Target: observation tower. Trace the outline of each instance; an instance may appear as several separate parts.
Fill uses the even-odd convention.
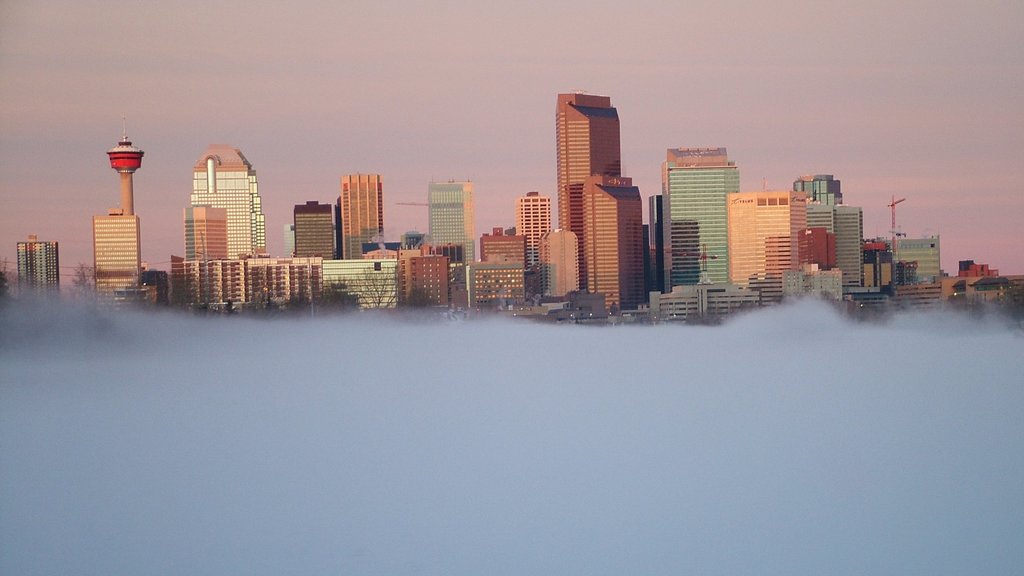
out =
[[[134,215],[133,190],[133,174],[141,165],[144,152],[133,146],[131,141],[127,137],[125,129],[117,146],[108,151],[111,167],[119,173],[121,181],[120,189],[121,197],[120,206],[123,211],[123,215]]]

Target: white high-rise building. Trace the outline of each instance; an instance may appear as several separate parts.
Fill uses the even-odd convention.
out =
[[[255,170],[239,149],[226,145],[211,145],[203,154],[194,166],[193,188],[190,205],[194,207],[206,206],[227,209],[227,245],[229,258],[236,258],[242,255],[266,254],[266,242],[265,219],[262,209]]]

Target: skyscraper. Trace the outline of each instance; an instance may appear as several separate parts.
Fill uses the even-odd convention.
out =
[[[615,306],[623,310],[634,310],[645,301],[644,286],[643,251],[645,247],[642,226],[642,202],[638,188],[633,186],[630,178],[599,176],[591,176],[584,183],[584,193],[585,235],[582,250],[586,264],[586,292],[605,294],[605,305],[610,309]]]
[[[379,174],[357,174],[344,175],[341,179],[341,191],[338,202],[341,222],[339,224],[341,240],[339,251],[341,259],[362,259],[362,249],[363,244],[372,242],[375,236],[382,234],[384,229],[383,218],[383,201],[382,180]]]
[[[551,230],[551,199],[536,192],[529,192],[525,195],[516,199],[516,233],[526,237],[526,264],[529,269],[538,264],[541,238]]]
[[[124,133],[117,146],[107,152],[111,167],[120,174],[120,208],[108,210],[108,216],[93,216],[94,275],[96,291],[105,299],[123,298],[132,299],[138,290],[141,270],[140,225],[138,216],[134,214],[133,174],[141,165],[144,152],[134,146]]]
[[[577,237],[572,231],[557,229],[545,234],[541,244],[541,281],[544,295],[562,297],[579,289],[579,280],[578,257],[579,249]]]
[[[196,206],[184,208],[185,252],[185,260],[216,260],[228,258],[227,210],[223,208],[214,208],[206,206]]]
[[[17,243],[18,284],[22,290],[47,291],[58,291],[60,282],[58,241],[39,241],[37,235],[29,235],[27,241]]]
[[[610,97],[576,93],[558,94],[556,109],[557,187],[558,195],[558,224],[560,228],[574,232],[577,236],[581,247],[586,244],[583,207],[583,183],[590,175],[598,175],[616,177],[621,176],[620,127],[617,110],[611,106]],[[580,255],[581,283],[585,283],[586,273],[582,249]]]
[[[667,236],[666,251],[670,269],[668,273],[670,286],[699,283],[701,276],[702,254],[706,254],[707,279],[713,283],[728,282],[728,224],[727,195],[739,192],[739,172],[734,162],[729,161],[726,148],[680,148],[668,150],[666,162],[662,165],[663,211]]]
[[[472,263],[475,258],[475,227],[473,194],[474,190],[472,182],[459,182],[452,180],[446,182],[430,182],[428,188],[429,230],[432,245],[438,246],[449,244],[462,246],[464,263]]]
[[[728,217],[729,275],[731,283],[759,290],[763,303],[780,301],[783,293],[783,272],[789,270],[800,270],[801,246],[807,226],[805,193],[792,191],[737,192],[729,196]]]
[[[835,254],[835,266],[842,271],[842,283],[844,288],[863,286],[863,216],[861,207],[842,205],[830,205],[819,203],[809,203],[807,207],[807,227],[811,229],[816,228],[823,228],[828,232],[834,234]]]
[[[335,238],[334,227],[334,207],[329,204],[322,204],[316,201],[308,201],[304,204],[295,205],[293,210],[294,236],[293,257],[308,257],[317,256],[327,259],[333,259],[335,252],[334,242]]]
[[[804,175],[793,182],[793,190],[805,193],[809,202],[816,202],[827,205],[833,205],[842,204],[841,182],[834,179],[833,175],[827,174],[813,175]]]
[[[234,258],[244,255],[262,254],[266,252],[265,217],[263,213],[255,170],[239,149],[226,145],[211,145],[203,154],[194,166],[193,187],[190,204],[194,207],[206,206],[227,209],[228,257]]]

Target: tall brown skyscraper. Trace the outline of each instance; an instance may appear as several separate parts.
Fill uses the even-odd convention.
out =
[[[634,310],[645,301],[643,257],[645,244],[642,220],[642,201],[638,187],[633,186],[630,178],[599,176],[590,176],[584,186],[585,239],[580,249],[586,264],[586,291],[592,293],[604,293],[606,308],[616,306],[623,310]]]
[[[329,204],[322,204],[316,201],[308,201],[304,204],[294,206],[294,257],[312,257],[317,256],[327,259],[334,259],[334,208]]]
[[[380,174],[352,174],[341,177],[341,192],[338,203],[340,210],[341,245],[339,251],[342,259],[362,259],[362,244],[372,242],[374,237],[382,233],[384,229],[383,214],[382,180]]]
[[[584,182],[591,175],[616,177],[621,176],[620,131],[617,110],[611,106],[610,97],[575,93],[558,95],[556,110],[558,213],[559,227],[574,232],[577,236],[580,246],[579,265],[581,288],[585,288],[587,279],[586,264],[582,248],[586,245],[583,202]]]

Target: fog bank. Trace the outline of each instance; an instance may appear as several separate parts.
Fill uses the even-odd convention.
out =
[[[0,315],[0,573],[5,574],[780,574],[948,574],[1017,572],[1024,562],[1024,379],[1021,375],[1024,338],[1001,325],[948,316],[902,316],[885,325],[849,323],[821,305],[808,303],[749,314],[720,327],[661,326],[601,328],[494,321],[409,324],[360,315],[301,321],[98,313],[60,310]]]

